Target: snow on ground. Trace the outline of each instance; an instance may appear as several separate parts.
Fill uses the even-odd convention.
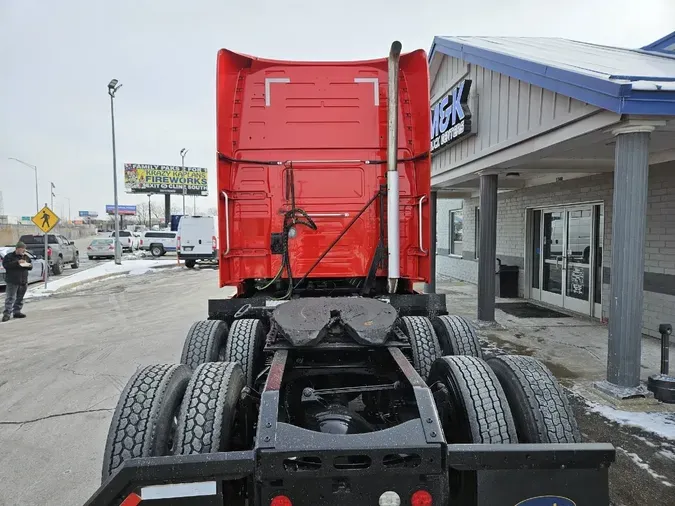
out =
[[[123,260],[121,265],[117,265],[112,261],[106,262],[89,269],[84,270],[63,278],[52,278],[48,281],[48,285],[46,291],[43,284],[29,290],[24,298],[28,299],[44,297],[48,296],[59,290],[74,286],[92,282],[100,279],[128,275],[142,275],[154,269],[162,267],[176,266],[176,259],[153,259],[151,260]]]
[[[617,450],[621,451],[627,456],[640,468],[646,471],[654,478],[658,480],[663,484],[668,487],[673,487],[674,485],[667,481],[665,476],[659,474],[652,470],[649,465],[636,454],[635,453],[631,453],[620,447],[617,447]]]
[[[657,435],[664,438],[675,441],[675,413],[671,412],[637,412],[618,410],[610,406],[600,404],[591,401],[583,397],[583,393],[579,390],[575,388],[571,391],[583,399],[589,411],[597,413],[609,420],[622,425],[632,426]]]

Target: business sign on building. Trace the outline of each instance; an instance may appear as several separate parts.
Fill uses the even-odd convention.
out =
[[[136,205],[118,205],[118,215],[136,215]],[[111,215],[115,215],[115,205],[106,205],[106,213]]]
[[[206,168],[165,165],[137,164],[128,163],[124,165],[124,173],[125,189],[127,193],[138,194],[183,194],[184,187],[187,195],[208,196],[208,172]]]
[[[452,89],[439,101],[431,108],[431,151],[432,153],[453,143],[466,136],[472,132],[472,126],[471,121],[472,115],[468,103],[469,94],[472,81],[467,79],[462,81]]]
[[[78,211],[79,218],[80,217],[84,217],[93,218],[98,217],[98,212],[96,211]]]

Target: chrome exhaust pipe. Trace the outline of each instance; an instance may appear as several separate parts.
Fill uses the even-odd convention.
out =
[[[400,275],[400,242],[399,177],[397,168],[398,134],[399,73],[399,61],[402,45],[399,41],[394,41],[391,46],[388,61],[388,142],[387,165],[387,222],[388,244],[388,289],[391,294],[396,292]]]

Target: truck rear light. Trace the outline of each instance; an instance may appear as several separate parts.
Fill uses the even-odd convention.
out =
[[[92,247],[90,246],[87,247],[88,250],[92,250]]]
[[[401,502],[400,496],[394,491],[386,491],[379,497],[379,506],[400,506]]]
[[[114,249],[113,245],[109,245],[109,249],[112,250]]]
[[[48,247],[48,253],[47,251],[48,257],[52,255],[52,248],[50,247]]]
[[[411,498],[411,502],[412,506],[432,506],[432,496],[428,491],[424,490],[418,490],[413,494]]]
[[[215,252],[216,248],[216,237],[214,236],[212,236],[212,248]]]
[[[177,243],[177,248],[180,249],[181,245],[181,240],[180,236],[178,236],[176,237]]]
[[[290,499],[286,496],[282,495],[279,495],[274,497],[271,501],[270,506],[292,506],[292,503]]]

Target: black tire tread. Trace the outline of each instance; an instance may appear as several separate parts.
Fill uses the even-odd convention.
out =
[[[202,320],[194,323],[189,330],[182,350],[180,362],[187,365],[193,370],[203,363],[217,361],[220,349],[223,345],[229,330],[226,323],[220,320]]]
[[[254,370],[257,356],[256,352],[261,342],[263,330],[262,323],[259,319],[238,319],[233,322],[230,328],[225,349],[225,360],[229,362],[238,362],[241,366],[247,385],[252,387],[254,378]]]
[[[441,356],[441,350],[439,342],[430,320],[428,318],[420,316],[407,316],[400,318],[405,327],[405,332],[410,341],[413,360],[413,365],[422,378],[426,381],[434,361]]]
[[[464,443],[484,444],[508,444],[517,442],[517,435],[516,426],[506,397],[495,374],[485,362],[477,357],[467,356],[443,356],[434,367],[434,376],[440,371],[444,370],[451,375],[461,397],[460,401],[466,414],[471,434],[472,440]]]
[[[189,383],[181,406],[176,434],[175,455],[203,454],[229,450],[231,439],[231,425],[224,428],[223,423],[231,424],[239,397],[245,384],[244,376],[240,364],[231,362],[203,363],[195,371]]]
[[[520,441],[526,443],[581,443],[582,438],[575,416],[565,392],[549,369],[534,357],[514,355],[503,355],[490,358],[487,363],[493,368],[508,398],[519,432]]]
[[[444,355],[463,355],[483,358],[480,342],[472,325],[466,318],[455,315],[444,315],[432,317],[432,323],[440,342]]]
[[[188,382],[191,371],[184,365],[161,364],[147,366],[137,371],[129,380],[119,399],[111,421],[104,456],[102,479],[106,479],[126,460],[138,457],[157,456],[152,449],[156,442],[158,423],[157,416],[167,399],[170,388],[175,388],[180,397]]]

